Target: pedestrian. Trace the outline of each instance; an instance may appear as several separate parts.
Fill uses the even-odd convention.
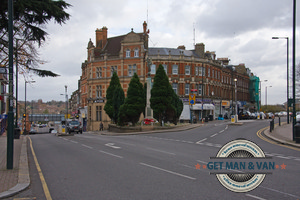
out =
[[[103,131],[103,124],[101,120],[100,127],[100,131]]]

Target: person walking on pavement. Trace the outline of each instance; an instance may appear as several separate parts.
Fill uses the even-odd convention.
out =
[[[100,127],[100,131],[103,131],[103,124],[101,120]]]

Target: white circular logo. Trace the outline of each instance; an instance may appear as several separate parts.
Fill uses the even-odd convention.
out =
[[[216,176],[222,185],[228,189],[234,192],[247,192],[252,190],[259,186],[264,179],[266,174],[248,173],[244,173],[240,171],[232,169],[232,173],[220,174],[216,174]],[[223,158],[234,159],[245,158],[243,159],[250,158],[248,159],[255,158],[264,158],[265,156],[264,152],[254,143],[250,141],[243,139],[237,139],[226,144],[220,149],[216,156],[218,158]]]

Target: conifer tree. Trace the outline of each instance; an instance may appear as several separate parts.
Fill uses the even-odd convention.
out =
[[[125,97],[123,89],[121,87],[117,87],[114,91],[113,99],[112,104],[113,102],[113,121],[117,123],[118,123],[118,116],[120,108],[120,106],[124,104]]]
[[[120,125],[124,125],[127,122],[131,122],[134,126],[138,121],[142,112],[145,110],[145,101],[144,88],[138,77],[136,73],[135,73],[130,82],[128,87],[127,96],[124,103],[120,108],[119,116],[119,120],[118,120]]]
[[[168,78],[162,65],[159,65],[155,76],[154,79],[153,88],[152,86],[151,92],[150,105],[153,110],[154,116],[162,125],[162,120],[165,120],[166,117],[168,112],[175,112],[175,109],[173,103],[172,105],[173,94],[173,90],[169,82]]]
[[[112,120],[114,120],[114,113],[113,101],[114,93],[116,88],[121,87],[121,85],[119,79],[119,78],[115,72],[114,72],[112,77],[110,83],[109,87],[107,88],[106,95],[106,102],[104,108],[104,109],[107,114],[111,119]],[[114,122],[116,121],[112,121]]]

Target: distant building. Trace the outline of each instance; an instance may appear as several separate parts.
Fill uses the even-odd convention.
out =
[[[243,64],[235,66],[229,64],[229,58],[216,58],[216,52],[205,51],[205,45],[201,43],[195,45],[195,49],[187,51],[183,45],[176,48],[168,48],[148,47],[148,32],[146,22],[143,23],[143,32],[137,34],[132,30],[128,33],[124,35],[108,38],[107,33],[108,29],[105,27],[96,30],[96,37],[95,44],[90,40],[87,47],[87,60],[81,64],[82,73],[80,80],[79,88],[80,104],[78,109],[87,125],[87,130],[99,130],[100,122],[102,121],[106,129],[111,121],[103,109],[106,101],[106,91],[109,85],[112,74],[116,72],[119,77],[121,85],[126,96],[129,83],[134,73],[137,73],[142,83],[145,83],[149,71],[153,81],[158,66],[162,64],[169,78],[169,82],[175,91],[187,106],[189,103],[189,96],[192,88],[196,93],[196,104],[191,108],[193,114],[197,120],[209,115],[217,118],[219,114],[232,113],[236,101],[239,109],[248,109],[255,104],[250,103],[250,92],[249,88],[250,80],[250,70]],[[235,78],[237,81],[237,99],[235,99]],[[148,70],[147,60],[151,62]]]

